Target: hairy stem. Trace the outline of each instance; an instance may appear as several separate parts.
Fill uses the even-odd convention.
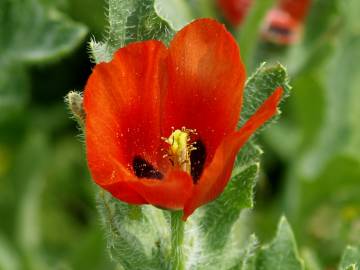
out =
[[[183,270],[185,269],[183,252],[182,246],[184,237],[184,223],[181,219],[182,213],[182,211],[173,211],[175,212],[171,212],[171,257],[170,255],[171,263],[171,268],[169,269],[176,270]]]

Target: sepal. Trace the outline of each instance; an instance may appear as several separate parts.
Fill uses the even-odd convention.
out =
[[[75,91],[70,91],[66,96],[65,98],[65,102],[67,105],[73,117],[78,123],[82,129],[84,129],[85,119],[85,112],[83,106],[83,98],[81,93]]]

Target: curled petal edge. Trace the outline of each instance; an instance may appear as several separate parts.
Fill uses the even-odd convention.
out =
[[[268,120],[276,114],[278,105],[283,94],[283,89],[279,86],[273,93],[249,119],[239,130],[225,137],[217,149],[213,159],[207,168],[206,168],[197,185],[194,186],[193,192],[189,200],[185,203],[184,212],[182,219],[186,221],[189,216],[200,206],[213,200],[221,194],[225,188],[231,176],[232,171],[235,159],[238,152],[255,131]]]

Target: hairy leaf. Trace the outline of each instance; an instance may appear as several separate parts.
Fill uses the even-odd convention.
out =
[[[206,238],[206,247],[215,250],[222,249],[225,245],[231,230],[232,226],[238,218],[242,209],[247,208],[251,208],[253,204],[254,187],[256,182],[256,178],[259,168],[259,164],[256,163],[244,169],[238,173],[234,172],[234,175],[221,196],[213,202],[205,206],[205,214],[202,218],[200,223]]]
[[[0,5],[0,64],[2,68],[0,71],[0,121],[10,115],[21,110],[27,102],[29,84],[26,69],[29,64],[39,64],[58,59],[73,50],[83,39],[87,31],[85,27],[77,23],[73,22],[57,11],[45,6],[37,0],[1,0]]]
[[[253,233],[249,238],[248,242],[245,247],[241,252],[241,254],[238,258],[238,262],[232,267],[228,270],[256,270],[256,255],[258,251],[259,247],[259,242],[257,238]]]
[[[300,270],[304,269],[303,262],[299,257],[297,248],[294,236],[292,231],[288,223],[284,217],[280,221],[278,226],[277,233],[275,237],[272,242],[265,246],[261,248],[257,257],[256,264],[256,270]]]
[[[360,248],[352,246],[348,246],[345,250],[342,256],[342,258],[338,269],[341,270],[348,270],[348,269],[352,270],[356,270],[360,269]]]
[[[172,29],[177,31],[184,27],[188,23],[189,23],[194,17],[190,8],[186,1],[187,0],[155,0],[155,9],[158,15],[166,21],[168,22]]]
[[[249,239],[249,241],[245,249],[244,250],[243,256],[242,256],[239,270],[255,270],[256,256],[256,254],[258,250],[259,244],[257,239],[255,235],[251,235]]]
[[[242,126],[256,111],[260,106],[272,93],[277,87],[282,87],[284,91],[283,99],[289,96],[291,88],[289,84],[289,80],[288,75],[285,68],[281,64],[273,65],[267,65],[263,62],[253,75],[249,77],[246,83],[244,94],[243,107],[241,113],[240,119],[239,126]]]
[[[240,120],[238,124],[239,127],[243,125],[256,111],[261,105],[271,94],[276,88],[281,86],[284,90],[283,100],[289,96],[291,88],[289,84],[289,78],[285,68],[279,64],[270,66],[263,63],[251,77],[247,80],[244,92],[243,106],[240,117]],[[235,167],[240,168],[248,164],[258,162],[262,153],[261,149],[254,143],[254,138],[251,138],[241,150],[237,156]],[[272,123],[277,120],[278,116],[276,116],[263,126],[257,133],[258,134]]]
[[[114,52],[119,48],[123,47],[130,42],[147,40],[152,39],[161,40],[167,45],[172,38],[176,30],[178,30],[193,18],[185,1],[181,0],[173,0],[169,1],[159,0],[108,0],[108,27],[104,42],[90,41],[90,50],[95,63],[110,61]],[[175,11],[177,16],[172,16]]]
[[[56,10],[44,6],[37,0],[4,0],[0,2],[0,25],[2,25],[0,33],[0,43],[1,59],[10,59],[14,61],[30,63],[38,63],[59,58],[65,54],[68,53],[82,41],[87,31],[85,27],[80,24],[71,21]]]
[[[114,198],[109,194],[101,190],[98,196],[98,206],[107,235],[108,245],[112,258],[126,269],[132,270],[143,269],[166,269],[169,260],[166,256],[169,254],[170,246],[170,226],[165,211],[156,208],[152,206],[134,206],[123,203]]]

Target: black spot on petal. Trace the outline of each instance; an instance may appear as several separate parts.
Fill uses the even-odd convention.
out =
[[[190,156],[191,166],[191,175],[193,179],[194,183],[197,183],[200,178],[204,168],[206,157],[206,150],[205,146],[201,140],[197,140],[194,145],[196,149],[192,151],[191,152]]]
[[[163,178],[163,174],[159,171],[152,165],[140,156],[135,156],[133,160],[133,168],[135,175],[139,178],[159,179],[159,180]]]

